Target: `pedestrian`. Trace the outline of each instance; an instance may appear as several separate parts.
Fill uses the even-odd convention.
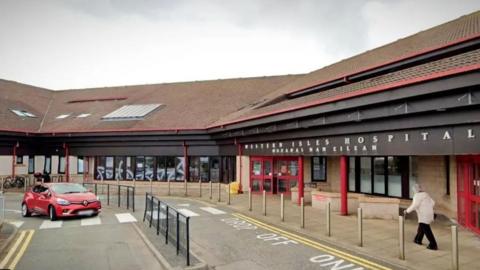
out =
[[[413,188],[415,194],[414,195],[412,204],[405,210],[405,213],[410,213],[415,210],[417,212],[418,224],[417,234],[416,235],[414,241],[417,244],[422,245],[423,236],[425,235],[430,242],[426,249],[437,250],[438,248],[437,243],[434,236],[430,226],[434,219],[434,210],[433,210],[435,203],[428,193],[424,191],[423,187],[419,184],[415,184]]]

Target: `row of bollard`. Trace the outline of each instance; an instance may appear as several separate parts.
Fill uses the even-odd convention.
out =
[[[459,270],[458,236],[458,230],[457,226],[453,225],[451,226],[452,258],[451,257],[452,265],[452,270]],[[405,216],[399,216],[399,260],[405,260]],[[363,247],[363,212],[362,208],[357,208],[357,243],[359,247]],[[325,210],[325,219],[326,223],[325,227],[327,236],[331,237],[331,206],[330,202],[327,202]],[[305,228],[305,207],[303,196],[300,200],[300,228]],[[283,223],[285,220],[285,205],[284,194],[280,193],[280,218]],[[263,190],[262,197],[262,214],[267,217],[267,205],[266,192]],[[252,192],[250,187],[248,190],[248,210],[253,211],[252,202]],[[213,201],[213,182],[209,181],[209,199]],[[228,183],[227,198],[227,203],[229,206],[231,202],[230,187],[230,183]],[[217,201],[221,203],[221,184],[219,181],[218,186],[218,196]],[[202,182],[199,180],[199,196],[202,197]],[[170,180],[168,183],[168,195],[170,195]],[[187,196],[187,183],[185,183],[185,196]]]

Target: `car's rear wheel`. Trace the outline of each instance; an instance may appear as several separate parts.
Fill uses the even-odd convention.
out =
[[[22,216],[25,217],[30,217],[31,215],[31,213],[28,208],[26,204],[27,203],[22,203]]]
[[[51,221],[53,221],[57,220],[57,218],[55,210],[53,206],[50,206],[49,209],[49,217]]]

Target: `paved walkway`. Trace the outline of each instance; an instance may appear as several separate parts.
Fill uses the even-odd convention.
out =
[[[325,211],[322,209],[317,209],[310,206],[305,206],[305,228],[300,228],[300,207],[292,203],[289,198],[285,198],[285,222],[280,221],[280,196],[267,196],[267,217],[262,214],[262,195],[253,195],[253,210],[248,212],[248,194],[231,195],[231,208],[237,211],[262,221],[289,229],[313,238],[329,242],[340,247],[368,255],[387,262],[411,269],[451,269],[451,235],[450,222],[434,222],[432,228],[439,246],[439,250],[433,251],[426,249],[427,239],[424,239],[424,245],[420,246],[413,243],[413,239],[416,233],[417,225],[415,216],[407,219],[405,223],[405,233],[406,237],[405,254],[406,260],[399,260],[398,227],[398,220],[364,219],[363,247],[358,247],[357,220],[356,215],[342,216],[332,211],[331,220],[331,237],[326,236]],[[480,261],[480,238],[467,230],[459,227],[460,269],[479,269]],[[211,200],[208,185],[204,185],[202,192],[202,200],[218,203],[218,186],[214,185],[213,196]],[[199,199],[198,188],[189,188],[188,196],[193,199]],[[222,187],[220,204],[226,205],[227,194]],[[172,195],[183,196],[183,190],[172,190]],[[167,195],[163,192],[153,191],[159,195]]]

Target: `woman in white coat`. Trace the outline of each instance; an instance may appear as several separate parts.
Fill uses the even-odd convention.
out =
[[[422,245],[423,236],[425,235],[430,242],[427,248],[433,250],[437,250],[438,248],[435,238],[431,229],[430,224],[434,219],[434,210],[433,210],[435,203],[433,199],[423,189],[419,184],[415,184],[413,188],[415,193],[414,195],[412,204],[407,208],[406,213],[410,213],[413,211],[417,211],[418,223],[418,227],[417,234],[414,240],[416,244]]]

